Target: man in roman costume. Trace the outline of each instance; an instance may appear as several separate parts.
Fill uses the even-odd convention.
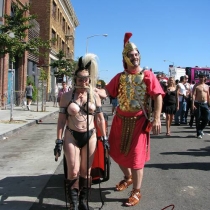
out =
[[[127,206],[133,206],[139,203],[141,196],[140,190],[142,182],[144,165],[150,158],[150,136],[148,128],[151,108],[150,103],[152,98],[154,101],[154,107],[153,118],[151,125],[152,132],[156,135],[160,133],[161,127],[160,115],[162,107],[162,97],[164,93],[155,75],[150,70],[141,71],[140,62],[141,57],[139,51],[134,43],[128,42],[133,33],[126,33],[124,39],[123,61],[124,71],[117,74],[106,86],[107,94],[114,98],[118,97],[119,106],[117,107],[116,114],[113,119],[112,125],[109,138],[110,148],[110,155],[116,163],[117,162],[124,175],[124,179],[119,182],[116,186],[116,190],[119,191],[125,190],[129,185],[133,184],[133,188],[128,199],[125,204]]]

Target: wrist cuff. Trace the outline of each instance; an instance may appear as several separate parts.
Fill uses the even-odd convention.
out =
[[[108,139],[108,137],[106,136],[102,136],[102,141],[107,141]]]
[[[56,139],[55,142],[57,144],[63,144],[63,140],[59,139]]]

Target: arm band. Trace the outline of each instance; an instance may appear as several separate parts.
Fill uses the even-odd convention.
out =
[[[67,112],[67,108],[65,107],[60,107],[59,109],[59,113],[66,114]]]
[[[96,113],[100,113],[104,111],[102,111],[102,106],[99,107],[98,105],[96,108]]]

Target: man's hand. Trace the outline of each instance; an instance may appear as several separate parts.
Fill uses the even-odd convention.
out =
[[[54,150],[55,161],[59,160],[58,159],[58,157],[60,157],[62,149],[63,141],[63,140],[58,139],[54,142],[56,143]]]
[[[160,119],[154,119],[152,123],[152,131],[154,135],[156,135],[160,134],[161,130],[161,123]]]

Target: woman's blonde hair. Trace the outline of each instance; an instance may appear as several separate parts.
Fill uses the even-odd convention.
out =
[[[173,77],[169,77],[168,80],[168,82],[171,78],[173,81],[172,87],[175,87],[176,86],[175,82],[175,78]],[[168,84],[169,86],[169,83]]]

